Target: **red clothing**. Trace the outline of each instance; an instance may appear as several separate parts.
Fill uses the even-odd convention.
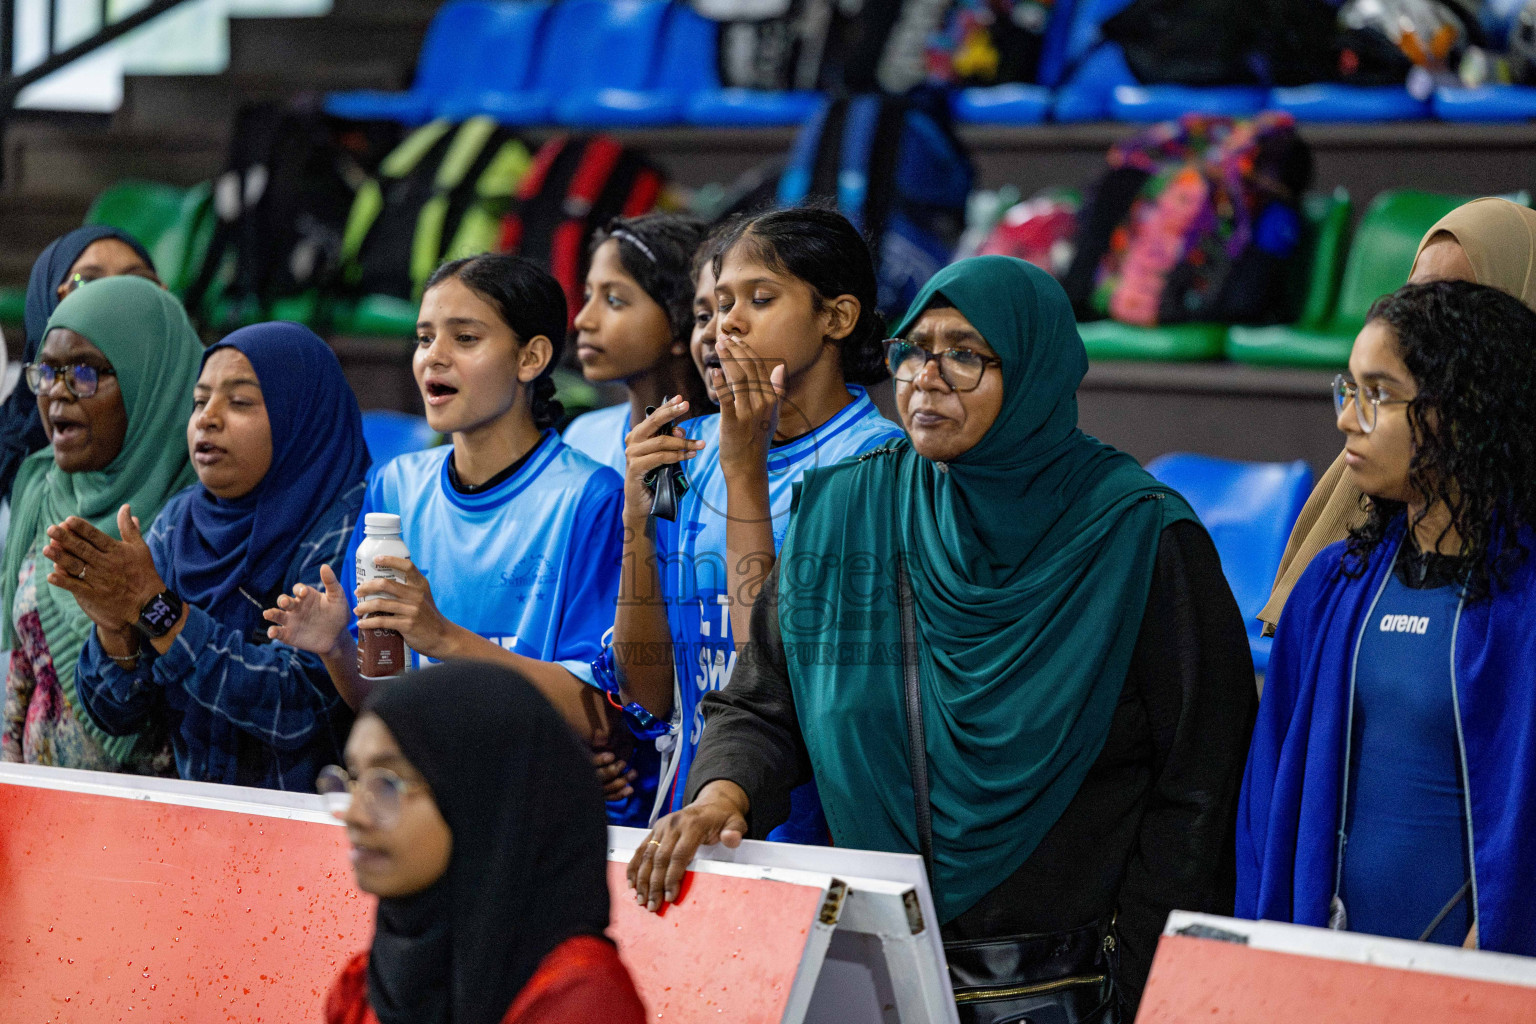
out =
[[[595,1020],[610,1024],[645,1024],[645,1011],[631,980],[612,943],[594,936],[580,936],[567,940],[548,954],[510,1007],[501,1024],[586,1024]],[[326,1024],[379,1024],[367,998],[366,973],[370,955],[364,950],[349,962],[331,990],[326,1005]]]

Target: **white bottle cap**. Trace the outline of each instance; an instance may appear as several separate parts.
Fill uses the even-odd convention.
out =
[[[365,517],[365,532],[382,534],[393,533],[397,534],[401,532],[401,520],[399,515],[388,513],[367,513]]]

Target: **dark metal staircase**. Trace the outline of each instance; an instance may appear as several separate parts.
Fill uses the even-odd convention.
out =
[[[129,75],[125,80],[122,108],[110,116],[14,111],[3,130],[3,178],[0,182],[0,286],[23,285],[32,261],[48,241],[80,222],[94,196],[108,184],[130,176],[185,185],[213,177],[223,163],[234,113],[242,103],[339,89],[404,87],[409,81],[426,27],[441,0],[337,0],[327,15],[298,18],[233,18],[230,23],[230,62],[225,72],[212,75]]]

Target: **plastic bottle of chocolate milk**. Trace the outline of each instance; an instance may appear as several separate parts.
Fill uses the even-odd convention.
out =
[[[380,556],[410,558],[409,550],[401,538],[401,521],[399,515],[384,513],[368,513],[365,517],[365,534],[356,554],[356,582],[359,587],[366,581],[380,579],[401,579],[397,571],[375,567],[374,559]],[[358,622],[358,663],[360,675],[367,679],[387,678],[400,674],[407,669],[406,647],[401,633],[393,629],[368,628],[368,618]]]

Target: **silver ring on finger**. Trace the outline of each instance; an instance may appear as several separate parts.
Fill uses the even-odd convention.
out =
[[[86,574],[87,566],[83,565],[82,566],[79,572],[74,574],[75,578],[79,580],[83,580]]]

